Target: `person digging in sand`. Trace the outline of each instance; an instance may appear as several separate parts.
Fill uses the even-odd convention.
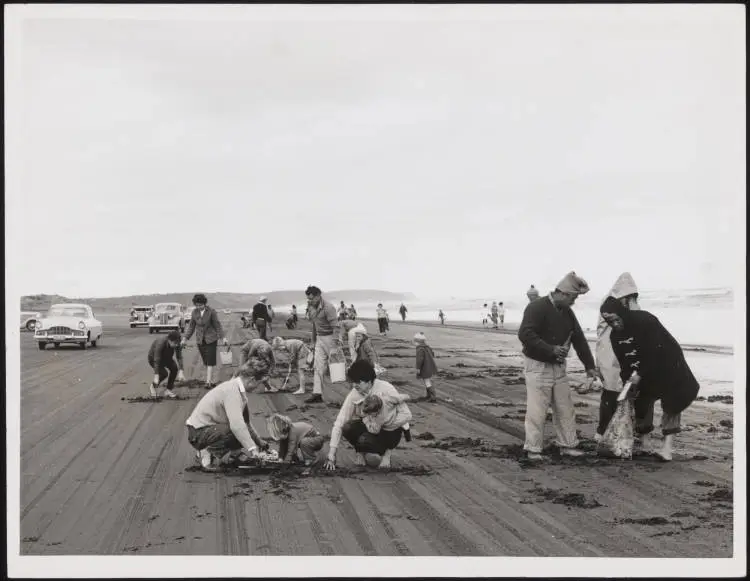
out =
[[[681,414],[696,398],[700,387],[686,361],[681,346],[655,316],[644,310],[629,310],[616,298],[608,297],[599,309],[603,318],[612,329],[610,337],[612,347],[621,369],[620,377],[623,382],[630,381],[636,392],[634,404],[636,420],[635,432],[641,436],[641,447],[646,453],[650,451],[650,435],[653,430],[653,417],[655,400],[661,400],[662,411],[661,428],[664,439],[662,448],[656,455],[667,461],[671,460],[674,434],[681,432]]]
[[[240,367],[249,360],[254,358],[261,359],[270,370],[269,374],[275,370],[276,362],[272,347],[268,342],[260,338],[251,339],[242,346],[240,358]],[[279,388],[273,388],[270,384],[270,378],[266,377],[262,381],[265,387],[265,392],[277,392]]]
[[[202,292],[193,296],[193,304],[195,308],[192,313],[190,322],[186,333],[183,337],[181,343],[185,345],[195,332],[197,345],[203,362],[206,367],[206,388],[211,389],[217,384],[212,381],[213,370],[217,362],[217,343],[221,339],[224,346],[228,344],[217,312],[207,305],[208,299]]]
[[[281,460],[288,463],[297,462],[309,466],[319,463],[321,459],[321,452],[325,441],[323,437],[315,427],[309,423],[301,421],[293,422],[286,416],[279,414],[274,414],[267,419],[267,425],[270,437],[279,443],[278,455]]]
[[[196,458],[203,469],[209,471],[219,470],[221,466],[242,453],[249,458],[260,458],[258,451],[268,450],[268,444],[260,438],[249,420],[250,416],[246,392],[255,390],[270,370],[264,362],[256,358],[240,367],[236,377],[219,385],[205,395],[198,403],[186,422],[189,443],[196,451]]]
[[[414,335],[414,342],[416,346],[416,362],[417,378],[422,379],[426,389],[427,400],[431,402],[436,402],[437,400],[435,389],[432,383],[432,377],[437,373],[437,369],[432,348],[427,343],[426,336],[421,332]]]
[[[159,386],[164,379],[168,379],[164,395],[169,398],[176,398],[177,396],[172,390],[176,380],[184,380],[183,363],[180,332],[175,330],[170,332],[164,337],[156,339],[152,344],[148,353],[148,362],[155,372],[150,388],[150,395],[156,399]]]
[[[620,377],[621,369],[612,347],[611,338],[612,329],[600,313],[597,328],[597,339],[595,352],[597,368],[602,375],[603,387],[600,400],[599,420],[595,436],[597,442],[601,441],[617,408],[617,399],[623,388],[623,382]],[[605,299],[613,297],[629,310],[640,310],[638,303],[638,289],[630,273],[624,272],[618,278]]]
[[[576,433],[575,414],[566,369],[566,360],[571,341],[589,377],[597,377],[594,360],[583,332],[571,308],[577,297],[589,291],[587,282],[571,271],[560,281],[555,289],[548,297],[532,301],[526,306],[518,333],[525,358],[525,376],[527,395],[527,408],[525,420],[525,449],[530,460],[541,460],[544,428],[548,408],[552,405],[554,424],[561,454],[569,456],[580,456],[585,453],[577,448],[579,441]]]
[[[287,378],[295,368],[297,370],[299,383],[298,390],[292,395],[301,395],[305,394],[305,369],[307,366],[306,361],[311,352],[301,339],[286,339],[276,336],[272,342],[272,348],[276,351],[282,351],[288,353],[289,359],[289,368]]]
[[[369,453],[381,456],[380,468],[389,468],[392,450],[396,448],[411,418],[411,413],[405,403],[409,396],[402,396],[391,384],[376,378],[375,369],[368,361],[356,360],[347,371],[347,377],[352,385],[352,389],[344,401],[333,426],[327,460],[323,466],[329,470],[335,470],[337,449],[342,436],[354,447],[356,454],[354,463],[361,466],[365,464],[365,454]],[[368,408],[371,413],[365,413],[363,404],[367,395],[378,395],[383,402],[389,402],[378,412],[373,408]],[[369,421],[370,428],[363,420],[363,416],[381,414]]]

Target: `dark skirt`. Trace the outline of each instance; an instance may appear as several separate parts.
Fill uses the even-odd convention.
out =
[[[217,365],[217,342],[215,341],[211,343],[202,342],[198,347],[202,360],[205,366],[209,367],[213,367]]]

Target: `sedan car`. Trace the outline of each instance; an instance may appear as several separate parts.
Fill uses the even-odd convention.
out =
[[[89,343],[95,348],[102,339],[103,331],[102,322],[96,319],[90,306],[85,304],[66,303],[52,305],[47,313],[35,326],[35,340],[37,340],[39,349],[44,350],[49,342],[58,347],[64,343],[75,343],[83,349],[87,349]]]
[[[184,331],[185,326],[184,311],[184,307],[179,303],[160,303],[155,306],[155,311],[149,319],[149,333],[157,333],[162,330],[175,330]]]
[[[184,313],[184,320],[186,325],[189,324],[192,318],[192,314],[195,309],[195,307],[186,307]]]
[[[20,328],[30,331],[34,330],[38,322],[42,317],[41,313],[37,312],[30,312],[22,311],[20,319]]]
[[[138,326],[148,326],[150,317],[154,311],[153,306],[133,306],[131,311],[129,323],[131,329]]]

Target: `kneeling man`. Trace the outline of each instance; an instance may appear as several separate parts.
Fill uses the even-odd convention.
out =
[[[390,468],[391,453],[400,442],[403,432],[408,433],[408,423],[411,419],[411,412],[405,403],[410,396],[400,394],[390,383],[377,379],[373,365],[365,360],[359,359],[352,364],[347,372],[347,376],[353,387],[343,403],[332,429],[328,458],[324,466],[328,470],[335,469],[337,447],[342,436],[351,443],[356,452],[355,463],[360,466],[365,464],[364,455],[368,453],[381,456],[380,468]],[[379,398],[366,401],[366,397],[371,395]]]
[[[254,359],[240,367],[236,377],[219,385],[205,395],[198,403],[186,422],[189,442],[196,451],[196,455],[202,468],[209,471],[219,469],[222,459],[229,453],[243,452],[250,458],[258,458],[258,449],[265,450],[270,446],[258,436],[249,419],[247,392],[255,390],[268,372],[268,368],[260,359]]]

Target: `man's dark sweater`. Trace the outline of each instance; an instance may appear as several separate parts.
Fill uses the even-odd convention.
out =
[[[178,369],[183,369],[183,364],[182,349],[179,343],[175,349],[169,345],[168,339],[166,336],[157,339],[153,342],[148,353],[148,361],[157,374],[160,368],[168,366],[170,361],[176,356]]]
[[[517,335],[523,345],[523,354],[531,358],[542,362],[557,363],[553,348],[564,344],[572,332],[572,344],[579,358],[587,370],[595,368],[594,360],[586,339],[574,313],[570,308],[564,307],[556,308],[549,297],[544,297],[529,303],[525,308],[522,322]]]
[[[254,305],[252,313],[252,320],[254,321],[259,319],[263,319],[267,321],[267,322],[271,322],[271,317],[268,311],[267,305],[263,303],[259,302]]]

